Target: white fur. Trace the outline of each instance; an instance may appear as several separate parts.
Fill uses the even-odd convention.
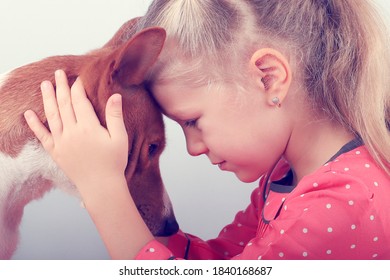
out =
[[[54,162],[39,143],[35,140],[26,144],[21,152],[17,157],[13,158],[6,154],[0,153],[0,259],[10,258],[16,248],[18,240],[18,228],[23,212],[23,207],[32,200],[40,198],[49,190],[54,186],[62,188],[64,190],[73,194],[77,194],[76,189]]]

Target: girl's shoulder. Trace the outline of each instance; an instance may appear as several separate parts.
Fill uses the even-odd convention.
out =
[[[380,167],[378,165],[364,145],[362,145],[351,150],[347,152],[341,154],[330,161],[324,165],[322,169],[318,171],[326,176],[330,174],[339,175],[343,177],[349,177],[354,178],[364,184],[377,186],[380,181],[390,186],[390,176]]]
[[[381,168],[377,164],[364,145],[362,145],[339,155],[328,162],[323,166],[313,173],[303,178],[296,187],[296,191],[304,193],[308,191],[315,190],[319,191],[322,190],[342,192],[352,192],[366,198],[370,198],[374,196],[379,196],[390,203],[390,176]]]

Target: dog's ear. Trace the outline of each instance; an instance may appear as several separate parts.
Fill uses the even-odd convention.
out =
[[[135,33],[137,23],[141,18],[142,17],[137,17],[132,19],[131,19],[124,23],[120,28],[114,35],[103,47],[103,48],[112,47],[117,47],[122,45],[130,39]]]
[[[148,28],[134,35],[132,39],[121,47],[116,53],[116,57],[112,63],[111,74],[111,80],[126,86],[137,85],[142,83],[148,70],[156,61],[161,51],[165,41],[166,33],[164,29],[157,27],[151,27],[153,28]]]

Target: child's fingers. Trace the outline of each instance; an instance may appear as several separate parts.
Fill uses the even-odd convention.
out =
[[[55,72],[56,88],[56,93],[58,106],[63,125],[65,127],[68,125],[72,125],[76,123],[76,120],[72,105],[70,89],[68,82],[67,76],[63,70],[58,70]]]
[[[53,149],[54,145],[53,139],[52,136],[45,126],[42,123],[34,112],[30,110],[29,110],[24,113],[24,116],[28,125],[38,139],[41,143],[44,148],[49,152]]]
[[[42,96],[44,108],[45,115],[47,119],[51,132],[54,138],[61,135],[62,134],[63,126],[62,120],[59,112],[57,102],[53,85],[48,81],[44,81],[41,85]]]
[[[84,123],[90,126],[92,124],[100,124],[99,120],[90,101],[87,96],[82,82],[78,77],[72,86],[71,91],[71,98],[76,119],[78,123]]]
[[[119,94],[114,94],[107,100],[106,111],[106,118],[107,128],[110,134],[111,138],[117,141],[124,142],[121,144],[125,145],[128,141],[128,137],[124,122],[123,116],[122,105],[122,96]]]

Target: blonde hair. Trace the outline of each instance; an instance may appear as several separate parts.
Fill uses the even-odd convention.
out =
[[[139,22],[139,28],[158,25],[166,29],[169,38],[177,42],[174,49],[166,51],[175,53],[171,59],[182,57],[211,63],[212,73],[221,72],[241,73],[236,57],[248,56],[252,47],[256,44],[283,47],[298,59],[302,71],[301,75],[308,97],[315,109],[322,112],[330,118],[338,122],[362,140],[380,167],[390,174],[390,82],[389,37],[384,24],[369,0],[201,0],[154,0],[144,17]],[[192,72],[198,72],[199,68],[194,68]]]

